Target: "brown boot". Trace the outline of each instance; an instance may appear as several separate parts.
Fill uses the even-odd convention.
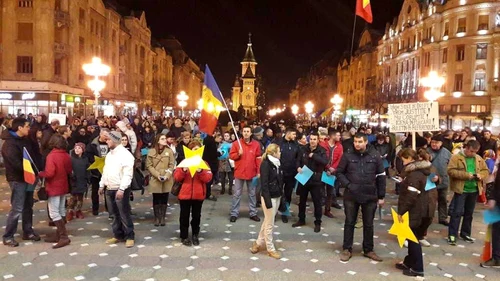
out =
[[[159,212],[160,218],[159,217],[160,221],[160,226],[165,226],[166,222],[165,224],[166,217],[166,213],[168,205],[164,204],[163,204],[161,205],[160,206],[160,214]]]
[[[59,236],[59,240],[56,245],[55,245],[51,248],[55,249],[63,247],[69,245],[71,241],[70,240],[66,229],[64,220],[57,220],[59,221],[55,221],[55,223],[60,234]]]
[[[58,227],[55,233],[56,234],[48,234],[44,240],[45,242],[50,243],[55,243],[59,241],[60,233],[60,231]]]
[[[75,216],[75,212],[72,210],[70,210],[67,212],[66,219],[68,222],[72,220],[73,220],[74,216]]]

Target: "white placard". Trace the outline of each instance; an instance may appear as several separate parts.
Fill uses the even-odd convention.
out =
[[[66,116],[65,114],[61,114],[49,113],[48,122],[50,124],[52,120],[59,120],[61,126],[66,125]]]
[[[439,106],[437,102],[418,102],[416,103],[411,103],[389,104],[388,107],[389,123],[391,132],[410,132],[433,131],[440,131],[439,122]]]

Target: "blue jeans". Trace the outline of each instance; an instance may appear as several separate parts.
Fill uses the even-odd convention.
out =
[[[463,216],[462,225],[460,231],[460,236],[471,236],[471,231],[473,216],[474,211],[478,194],[478,192],[474,192],[472,193],[465,193],[459,194],[455,192],[449,208],[450,217],[449,228],[448,236],[458,236],[458,232],[460,223]]]
[[[131,217],[130,196],[131,190],[128,188],[124,191],[122,200],[115,200],[117,190],[107,190],[106,194],[108,209],[114,216],[112,227],[114,237],[120,240],[135,240],[134,225]]]
[[[344,199],[344,205],[345,219],[344,232],[343,249],[346,249],[352,252],[353,238],[354,234],[354,230],[358,215],[359,208],[361,207],[362,212],[363,230],[363,249],[364,253],[368,253],[373,251],[374,245],[373,234],[374,236],[374,226],[373,226],[375,214],[377,207],[377,201],[372,201],[364,203],[359,203],[355,201],[349,200]]]
[[[22,220],[22,226],[23,234],[28,235],[35,233],[32,227],[33,213],[33,202],[34,204],[33,195],[34,191],[26,191],[29,189],[29,185],[24,182],[8,182],[11,189],[11,209],[8,216],[6,226],[6,230],[3,239],[13,239],[14,235],[17,231],[18,221],[21,216]]]
[[[235,179],[235,184],[233,190],[233,195],[231,208],[230,215],[235,217],[239,217],[239,211],[242,193],[244,184],[246,183],[248,189],[249,205],[249,213],[250,217],[257,215],[256,202],[256,186],[252,186],[252,180]]]

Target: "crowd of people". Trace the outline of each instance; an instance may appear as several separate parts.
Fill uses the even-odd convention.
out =
[[[95,216],[102,215],[101,204],[112,220],[113,237],[105,243],[125,242],[126,247],[134,247],[135,234],[130,201],[135,199],[131,186],[137,183],[137,172],[148,175],[149,183],[145,188],[152,194],[153,226],[164,226],[169,198],[172,188],[178,188],[180,235],[183,246],[198,245],[203,200],[215,200],[227,192],[232,198],[228,221],[234,223],[240,218],[240,207],[245,184],[248,192],[248,218],[260,223],[259,207],[264,217],[258,238],[251,247],[252,254],[265,249],[272,258],[281,258],[272,241],[276,214],[280,213],[282,223],[289,223],[291,206],[298,203],[298,219],[290,227],[305,226],[309,193],[314,207],[314,232],[320,232],[324,217],[335,218],[331,208],[343,209],[345,217],[343,243],[340,262],[348,262],[352,256],[354,232],[356,228],[363,228],[363,255],[374,261],[384,260],[374,252],[374,221],[376,210],[385,204],[387,180],[396,182],[394,193],[398,194],[398,220],[403,223],[403,214],[409,213],[410,226],[419,242],[407,241],[408,256],[395,266],[408,276],[424,276],[422,249],[431,245],[426,239],[428,227],[433,223],[437,209],[437,222],[448,227],[447,244],[457,245],[459,238],[468,243],[474,243],[472,223],[476,202],[482,202],[490,209],[498,208],[500,197],[500,177],[496,176],[497,166],[498,142],[488,130],[472,130],[428,132],[416,136],[416,151],[411,148],[411,134],[394,134],[385,128],[339,123],[319,124],[315,121],[302,124],[269,121],[241,122],[220,126],[213,132],[200,132],[195,119],[138,117],[71,118],[62,126],[58,120],[47,121],[44,115],[2,119],[2,161],[11,190],[11,206],[3,239],[3,245],[15,247],[19,244],[14,238],[19,218],[22,218],[22,239],[38,241],[42,238],[32,229],[34,194],[36,187],[44,184],[48,195],[47,206],[51,225],[56,225],[56,233],[44,239],[52,244],[55,249],[70,244],[66,225],[72,220],[84,218],[83,198],[85,193],[91,192],[91,213]],[[203,159],[209,169],[199,169],[193,174],[186,168],[177,167],[186,157],[183,146],[193,150],[204,148]],[[480,264],[484,267],[500,268],[500,222],[492,225],[492,259]],[[34,184],[26,184],[23,173],[23,148],[29,153],[32,165],[39,181]],[[313,174],[303,186],[294,178],[306,169]],[[337,177],[333,185],[325,184],[321,177],[325,175]],[[220,183],[220,193],[211,188]],[[100,170],[97,161],[105,161]],[[343,201],[342,207],[337,201],[341,196]],[[191,224],[191,239],[188,231]]]

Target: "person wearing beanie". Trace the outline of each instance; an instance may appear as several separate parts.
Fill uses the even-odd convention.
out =
[[[125,133],[128,137],[131,147],[131,151],[134,156],[137,148],[137,137],[134,131],[134,130],[128,128],[126,123],[123,121],[118,121],[116,124],[116,128],[121,132]]]
[[[70,151],[71,161],[73,169],[70,180],[70,189],[71,197],[69,201],[68,207],[68,211],[66,215],[66,219],[69,223],[75,216],[79,219],[83,219],[84,217],[82,211],[83,199],[83,195],[87,189],[87,184],[90,179],[90,175],[88,170],[89,164],[88,158],[83,156],[86,146],[84,143],[79,142],[75,144],[74,149]]]
[[[125,247],[130,248],[134,246],[135,235],[133,222],[131,217],[130,198],[130,194],[131,190],[130,185],[132,180],[134,167],[134,157],[126,148],[121,145],[121,133],[114,131],[109,133],[106,142],[110,150],[106,156],[102,176],[99,185],[99,194],[105,194],[107,201],[109,211],[114,215],[112,225],[114,237],[106,241],[107,244],[115,244],[121,241],[126,241]]]

